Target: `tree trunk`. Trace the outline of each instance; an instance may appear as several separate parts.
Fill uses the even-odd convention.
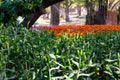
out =
[[[59,20],[60,22],[59,18],[59,14],[60,16],[59,11],[60,3],[58,3],[51,6],[51,17],[50,24],[54,26],[59,25]]]
[[[66,22],[70,22],[69,13],[69,6],[68,2],[69,4],[68,0],[66,0],[65,7],[65,18]]]
[[[79,5],[77,5],[77,8],[78,16],[81,16],[81,6]]]
[[[119,26],[120,24],[120,7],[119,5],[118,14],[118,21],[117,22]]]
[[[37,9],[36,13],[34,13],[30,15],[25,18],[22,24],[25,26],[27,26],[29,29],[31,27],[42,14],[45,14],[45,10],[44,9],[58,2],[64,1],[62,0],[43,0],[41,4],[43,5],[43,8]]]
[[[103,24],[101,25],[106,24],[107,12],[107,6],[108,0],[98,0],[99,9],[96,15],[95,16],[95,20],[94,18],[95,22],[94,20],[95,23],[93,24]]]
[[[87,25],[91,25],[94,24],[94,18],[93,13],[94,15],[94,9],[93,5],[95,4],[91,3],[94,1],[90,0],[91,1],[88,0],[85,1],[86,5],[87,12],[86,19],[86,23]]]
[[[40,12],[34,13],[32,14],[27,16],[23,22],[23,25],[28,27],[28,28],[32,27],[32,26],[41,15],[46,13],[45,9],[41,9],[41,10],[38,11]]]

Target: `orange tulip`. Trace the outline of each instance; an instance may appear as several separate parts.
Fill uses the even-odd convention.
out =
[[[78,25],[63,25],[65,26],[61,26],[49,27],[51,28],[47,27],[43,28],[49,31],[53,31],[54,32],[56,36],[61,36],[66,33],[68,35],[69,33],[69,36],[73,36],[79,33],[80,33],[81,37],[82,36],[88,33],[92,34],[96,33],[100,33],[106,31],[111,32],[116,31],[120,31],[120,26],[116,25],[110,25],[112,26],[108,25],[86,25],[82,26]]]

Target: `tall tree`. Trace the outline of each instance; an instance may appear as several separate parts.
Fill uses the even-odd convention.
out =
[[[119,5],[120,7],[120,0],[108,0],[108,10],[114,11],[112,10],[115,10]]]
[[[39,17],[41,15],[45,13],[45,10],[44,9],[51,5],[61,1],[64,1],[62,0],[3,0],[1,1],[0,2],[0,15],[1,19],[0,17],[0,22],[4,22],[2,23],[6,24],[11,21],[15,21],[18,16],[21,16],[25,18],[23,23],[25,27],[26,25],[27,27],[27,23],[30,28]]]
[[[98,0],[99,8],[98,13],[100,13],[99,17],[101,17],[100,20],[100,24],[106,24],[107,12],[108,7],[107,9],[108,5],[107,7],[108,3],[108,0]]]
[[[94,0],[85,0],[85,4],[87,11],[86,19],[86,23],[87,25],[91,25],[94,24],[94,14],[93,16],[94,12]]]
[[[81,7],[82,6],[78,5],[75,7],[77,8],[78,16],[81,16]]]
[[[96,13],[94,17],[94,21],[95,23],[93,24],[108,24],[106,22],[108,11],[112,11],[116,10],[117,6],[119,6],[120,4],[120,0],[98,0],[98,12]]]
[[[62,5],[63,5],[64,10],[65,8],[65,21],[68,22],[70,21],[69,12],[69,10],[73,2],[73,0],[64,0]]]
[[[65,8],[65,17],[66,15],[65,19],[67,23],[68,22],[70,21],[69,13],[69,9],[73,2],[72,0],[65,0],[65,4],[64,2]]]
[[[119,5],[118,14],[118,22],[117,22],[119,26],[120,24],[120,7]]]
[[[81,16],[81,7],[84,6],[85,6],[85,0],[74,0],[74,4],[77,9],[78,15],[79,16]]]
[[[54,26],[59,25],[59,21],[60,21],[59,17],[59,13],[60,3],[58,3],[51,6],[51,17],[50,24]]]
[[[106,24],[107,15],[107,11],[110,10],[111,11],[116,9],[120,4],[120,0],[85,0],[87,12],[86,20],[86,24]],[[98,8],[98,11],[94,11],[95,6],[99,7]]]

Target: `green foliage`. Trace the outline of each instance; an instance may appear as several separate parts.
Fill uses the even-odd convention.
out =
[[[18,16],[20,16],[24,17],[29,15],[30,14],[37,12],[39,9],[40,7],[41,9],[43,5],[41,4],[42,2],[42,0],[3,0],[5,1],[0,1],[0,22],[7,23],[10,21],[14,21],[13,20],[15,21]]]
[[[75,5],[77,5],[84,6],[85,4],[85,0],[73,0]]]
[[[62,37],[55,37],[53,33],[49,33],[45,31],[41,33],[34,31],[29,30],[20,26],[18,27],[20,28],[15,28],[11,27],[5,28],[2,26],[0,26],[0,76],[0,80],[10,79],[13,80],[18,80],[16,79],[23,80],[115,80],[120,78],[120,40],[120,33],[118,32],[108,33],[104,33],[92,35],[88,34],[88,35],[82,37],[77,35],[71,38],[67,37],[63,35]]]

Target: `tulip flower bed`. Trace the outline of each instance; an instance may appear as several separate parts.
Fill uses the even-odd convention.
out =
[[[93,25],[89,26],[91,25],[80,26],[76,26],[70,25],[72,26],[62,26],[52,27],[51,29],[55,34],[56,36],[60,36],[65,33],[69,33],[70,36],[74,36],[74,35],[78,34],[82,36],[88,33],[92,34],[96,33],[105,32],[103,31],[111,32],[116,31],[120,31],[120,26],[109,26],[105,25],[107,26],[103,25]]]
[[[38,29],[40,28],[41,31],[41,28],[44,28],[44,29],[49,31],[53,31],[56,36],[61,36],[65,34],[67,34],[71,36],[73,36],[77,34],[78,35],[82,36],[88,33],[91,34],[105,32],[105,31],[109,32],[120,31],[120,26],[116,25],[110,25],[112,26],[108,25],[87,25],[83,26],[77,25],[70,25],[66,26],[53,26],[55,27],[49,26],[45,26],[41,27],[39,26],[32,28],[33,30]]]
[[[94,25],[96,26],[66,26],[60,27],[62,26],[54,27],[45,27],[41,29],[40,28],[41,32],[38,32],[38,28],[37,31],[31,30],[29,30],[20,26],[19,28],[15,28],[11,27],[5,28],[2,26],[0,26],[0,80],[119,80],[120,78],[120,30],[119,26],[98,26]],[[72,34],[72,37],[66,36],[68,34]]]

